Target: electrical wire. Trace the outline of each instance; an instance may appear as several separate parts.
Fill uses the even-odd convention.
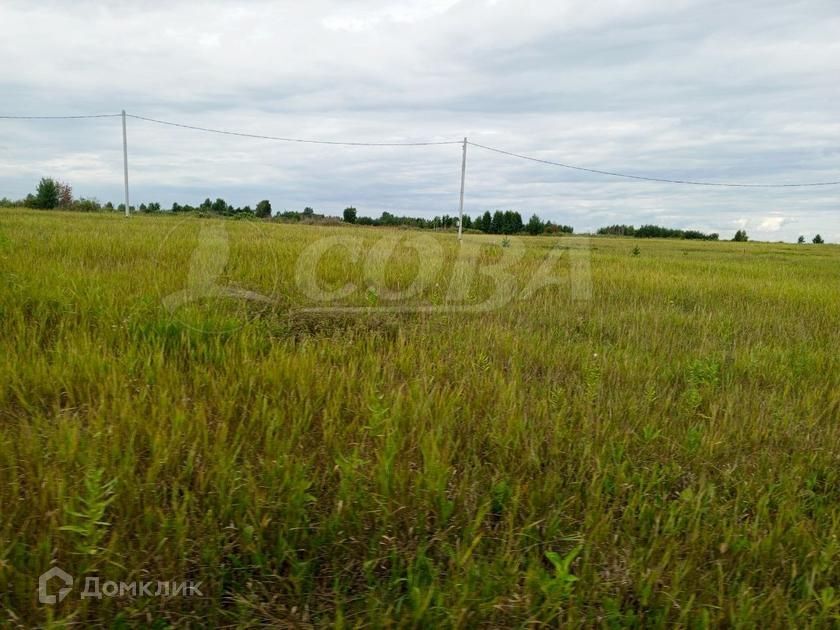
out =
[[[106,118],[119,117],[122,115],[118,113],[116,114],[106,114],[84,115],[56,116],[12,116],[0,115],[0,119],[11,120],[70,120],[87,119]]]
[[[539,158],[473,142],[465,141],[468,145],[491,152],[537,163],[573,170],[613,177],[644,181],[684,185],[716,187],[751,188],[786,188],[819,187],[840,185],[840,180],[820,182],[770,184],[714,182],[666,178],[638,175],[579,166]],[[434,146],[464,144],[461,140],[414,142],[362,142],[336,141],[283,137],[217,129],[179,123],[126,113],[126,117],[155,124],[209,133],[248,138],[295,143],[341,146],[401,147]],[[0,119],[7,120],[70,120],[120,117],[123,114],[94,114],[92,115],[46,116],[12,116],[0,115]]]
[[[686,185],[724,187],[755,188],[781,188],[804,187],[814,187],[840,185],[840,181],[815,182],[810,183],[765,184],[743,183],[728,183],[670,179],[635,175],[583,167],[537,158],[475,143],[467,142],[471,146],[493,152],[525,160],[574,170],[615,177],[646,181]]]
[[[280,137],[256,134],[215,129],[160,120],[131,114],[126,115],[135,119],[153,123],[192,130],[225,135],[285,142],[313,144],[349,146],[391,146],[395,147],[404,146],[428,146],[462,144],[463,141],[412,142],[348,142]]]

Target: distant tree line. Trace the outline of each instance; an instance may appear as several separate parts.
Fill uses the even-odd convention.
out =
[[[50,178],[42,178],[37,187],[36,191],[27,195],[24,199],[14,200],[3,197],[0,201],[0,207],[26,207],[40,209],[52,209],[56,208],[69,210],[86,211],[102,210],[102,206],[96,200],[83,198],[74,198],[72,188],[69,184]]]
[[[554,223],[550,221],[544,221],[536,214],[532,215],[528,222],[524,223],[519,212],[511,210],[504,211],[496,210],[493,214],[487,211],[482,215],[473,219],[467,215],[464,216],[464,229],[471,229],[490,234],[512,234],[525,233],[533,235],[548,234],[571,234],[575,231],[572,226]]]
[[[273,213],[270,200],[259,201],[254,208],[250,206],[236,207],[221,198],[214,200],[208,198],[198,205],[173,203],[170,209],[164,209],[158,202],[146,202],[130,207],[131,211],[147,213],[166,212],[224,216],[239,218],[270,218],[286,222],[334,223],[342,221],[359,225],[405,227],[420,229],[458,229],[458,216],[443,215],[430,218],[401,216],[385,211],[377,218],[360,216],[354,206],[344,209],[342,218],[318,213],[309,206],[299,212],[286,210]],[[519,211],[509,210],[505,211],[497,210],[493,213],[487,211],[473,219],[468,215],[463,216],[463,229],[492,234],[571,234],[575,231],[571,226],[544,221],[535,214],[525,224]],[[22,206],[41,209],[53,209],[57,208],[81,211],[125,211],[125,204],[101,203],[95,199],[74,199],[71,186],[51,178],[42,178],[35,192],[22,200],[14,201],[4,198],[0,200],[0,206]]]
[[[668,238],[694,240],[708,240],[715,241],[719,240],[719,234],[715,233],[708,234],[695,230],[686,230],[669,228],[653,225],[643,225],[637,228],[632,225],[613,225],[605,227],[599,228],[596,234],[603,235],[609,235],[628,236],[638,238]]]
[[[541,220],[537,215],[533,215],[526,225],[519,212],[511,210],[504,211],[497,210],[492,214],[488,211],[474,218],[469,215],[463,216],[463,229],[492,234],[513,234],[526,233],[536,235],[541,234],[574,233],[573,227]],[[458,225],[458,217],[448,215],[436,216],[431,219],[399,216],[384,211],[378,219],[359,215],[354,207],[344,209],[343,218],[345,222],[360,225],[383,226],[402,226],[423,229],[456,229]]]
[[[250,205],[238,207],[228,203],[223,198],[218,198],[214,201],[207,197],[201,204],[194,206],[188,204],[182,205],[176,202],[172,204],[171,212],[178,213],[197,213],[207,215],[212,214],[222,216],[245,217],[257,217],[266,218],[271,216],[271,203],[267,200],[262,200],[252,209]],[[140,212],[161,212],[160,204],[153,204],[142,204],[138,207]],[[125,204],[121,204],[123,211]]]
[[[101,203],[97,199],[74,198],[71,186],[52,178],[41,178],[35,192],[20,200],[11,200],[5,197],[0,199],[0,207],[26,207],[38,209],[63,209],[79,211],[125,211],[125,204]],[[154,202],[142,203],[138,206],[131,205],[130,211],[147,213],[164,212],[212,214],[223,216],[234,216],[267,218],[272,216],[272,209],[269,200],[261,200],[253,209],[249,206],[235,207],[219,197],[214,201],[208,198],[196,206],[185,204],[173,203],[170,209],[163,209],[160,203]],[[283,213],[287,215],[314,215],[312,208],[307,208],[301,213]]]
[[[341,217],[320,214],[309,206],[300,211],[285,210],[273,214],[270,200],[260,200],[253,209],[248,205],[241,207],[234,206],[219,197],[214,201],[207,197],[202,203],[196,205],[173,203],[171,208],[163,209],[160,203],[150,202],[131,207],[130,211],[148,213],[167,212],[222,216],[238,218],[271,218],[282,222],[333,223],[343,222],[357,225],[403,227],[420,229],[449,230],[458,228],[458,216],[443,215],[430,218],[401,216],[385,211],[377,218],[360,216],[354,207],[345,208]],[[125,211],[125,204],[101,203],[95,199],[74,197],[72,187],[67,183],[51,178],[42,178],[34,192],[19,200],[12,200],[6,197],[0,198],[0,207],[24,207],[40,209],[62,209],[87,212],[104,211]],[[473,218],[468,214],[463,217],[463,230],[502,235],[520,234],[574,234],[573,226],[544,221],[535,213],[525,224],[518,210],[497,211],[487,211]],[[717,241],[720,234],[670,228],[649,224],[637,228],[632,225],[617,224],[599,228],[596,234],[645,238],[663,238]],[[738,229],[732,240],[746,243],[749,239],[745,230]],[[812,243],[822,245],[825,241],[819,233],[812,238]],[[805,236],[799,236],[798,243],[805,243]]]
[[[705,240],[718,241],[720,236],[716,233],[707,234],[694,230],[686,230],[666,228],[653,225],[646,225],[636,228],[632,225],[611,225],[597,230],[597,234],[602,235],[627,236],[639,238],[675,238],[693,240]],[[749,238],[746,230],[740,229],[735,232],[732,242],[748,242]],[[811,239],[813,244],[823,244],[824,240],[819,233]],[[802,244],[806,242],[805,235],[799,235],[797,243]]]

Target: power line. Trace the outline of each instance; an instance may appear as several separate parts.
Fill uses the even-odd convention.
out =
[[[738,183],[713,182],[652,177],[578,166],[539,158],[467,141],[468,145],[488,151],[520,159],[567,169],[614,177],[644,181],[685,185],[714,187],[751,188],[787,188],[816,187],[840,185],[840,181],[774,184]],[[217,129],[162,120],[126,113],[127,117],[156,124],[215,134],[283,142],[340,146],[370,146],[389,147],[432,146],[463,144],[464,141],[455,140],[450,141],[402,142],[363,142],[337,141],[282,137]],[[0,115],[0,119],[7,120],[71,120],[119,117],[123,114],[93,114],[91,115],[45,116],[12,116]]]
[[[741,183],[726,183],[671,179],[642,176],[583,167],[537,158],[471,142],[467,143],[472,146],[489,151],[529,161],[580,171],[609,176],[638,180],[686,185],[724,187],[755,188],[782,188],[827,186],[840,185],[840,181],[815,182],[811,183],[765,184]]]
[[[157,124],[217,134],[285,142],[313,144],[328,145],[353,146],[429,146],[462,144],[462,141],[413,142],[353,142],[333,141],[280,137],[208,128],[172,122],[135,115],[126,114],[128,117]]]
[[[69,120],[86,119],[107,118],[118,117],[122,115],[118,113],[116,114],[105,114],[83,115],[55,116],[12,116],[0,115],[0,119],[13,120]]]

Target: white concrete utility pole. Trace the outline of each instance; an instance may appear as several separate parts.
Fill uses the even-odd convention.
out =
[[[462,241],[463,219],[464,196],[465,184],[466,159],[467,157],[467,147],[468,141],[466,136],[463,141],[462,171],[461,172],[460,202],[459,213],[458,240]]]
[[[123,143],[124,169],[125,204],[125,213],[126,217],[130,216],[129,193],[128,170],[127,141],[126,116],[125,110],[122,110],[122,121]]]

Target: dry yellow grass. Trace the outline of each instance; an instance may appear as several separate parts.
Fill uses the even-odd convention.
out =
[[[459,627],[553,624],[654,627],[715,625],[817,627],[839,622],[840,439],[840,247],[593,239],[581,260],[589,263],[592,299],[573,299],[574,257],[563,249],[554,269],[562,281],[520,299],[558,238],[523,238],[523,258],[509,267],[516,299],[482,312],[440,309],[332,313],[300,311],[320,304],[300,274],[311,273],[321,291],[356,285],[338,304],[368,309],[391,305],[387,291],[407,290],[433,249],[442,266],[404,304],[445,307],[459,247],[451,234],[145,216],[133,218],[0,209],[0,611],[8,625],[297,625]],[[115,581],[192,580],[201,582],[201,597],[80,597],[86,578]],[[74,590],[57,606],[38,603],[37,577],[55,563],[75,576]],[[208,285],[253,291],[270,301],[215,296],[167,308],[167,296]],[[324,237],[361,239],[358,261],[334,248],[310,267],[305,258]],[[382,238],[431,238],[420,254],[401,245],[390,258],[368,255]],[[492,273],[464,285],[462,304],[480,304],[496,291]],[[508,255],[499,237],[466,237],[485,243],[474,255],[485,269]],[[223,232],[230,258],[218,270],[195,253]]]

